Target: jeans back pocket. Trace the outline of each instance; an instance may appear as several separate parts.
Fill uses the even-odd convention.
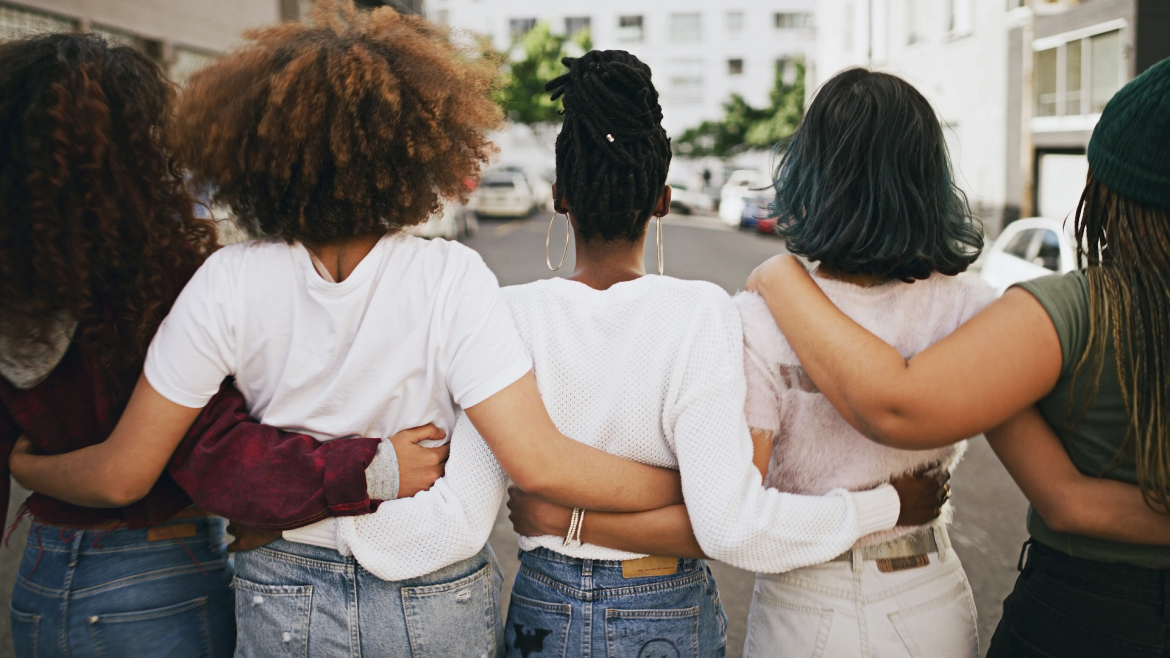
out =
[[[608,658],[698,658],[699,642],[700,607],[696,606],[691,608],[679,609],[636,610],[606,609],[605,614],[606,642]]]
[[[209,658],[212,654],[211,628],[206,597],[149,610],[93,615],[86,620],[95,655],[102,657],[120,658],[130,656],[166,656],[176,658]]]
[[[413,658],[478,658],[499,656],[503,646],[503,636],[500,615],[500,579],[496,576],[494,563],[490,562],[470,575],[444,584],[402,588],[401,594],[407,632]]]
[[[976,613],[968,584],[964,578],[941,596],[910,608],[889,614],[889,619],[912,658],[932,658],[938,656],[947,656],[975,658],[978,654],[978,642]]]
[[[38,657],[39,639],[39,627],[41,615],[22,612],[10,606],[11,632],[15,654],[21,658],[34,658]]]
[[[506,636],[508,652],[508,658],[562,658],[566,655],[569,629],[572,617],[572,607],[569,603],[559,604],[536,600],[518,594],[513,591],[510,600],[507,622]]]
[[[236,657],[241,658],[253,658],[279,656],[308,657],[309,626],[313,589],[312,585],[264,585],[241,578],[237,575],[234,581],[236,600],[237,636]]]

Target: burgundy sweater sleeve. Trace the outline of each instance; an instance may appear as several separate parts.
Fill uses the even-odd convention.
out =
[[[284,530],[305,526],[330,516],[359,515],[375,511],[381,501],[372,501],[368,495],[364,469],[373,461],[380,440],[373,438],[342,439],[322,442],[309,435],[283,431],[260,423],[249,416],[244,398],[229,378],[196,419],[171,459],[167,471],[197,505],[210,512],[258,529]]]
[[[0,404],[0,531],[7,527],[7,513],[9,505],[11,492],[11,478],[8,463],[9,457],[16,441],[22,432],[6,406]]]

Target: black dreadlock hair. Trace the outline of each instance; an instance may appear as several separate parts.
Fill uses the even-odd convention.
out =
[[[545,85],[552,99],[563,98],[564,122],[556,142],[557,208],[567,199],[582,240],[588,241],[598,237],[605,241],[617,239],[636,240],[642,236],[665,183],[671,158],[670,140],[661,125],[662,113],[649,67],[627,51],[589,51],[580,58],[563,58],[562,63],[570,70]]]

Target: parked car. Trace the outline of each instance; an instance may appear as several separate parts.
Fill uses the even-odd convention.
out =
[[[706,194],[693,188],[687,184],[677,181],[668,182],[672,189],[670,208],[682,214],[691,214],[695,212],[711,212],[714,208],[714,201]]]
[[[740,229],[757,229],[760,222],[767,219],[770,213],[770,208],[775,196],[773,191],[772,195],[763,193],[753,196],[744,197],[744,204],[739,225]],[[773,220],[772,227],[776,224]]]
[[[502,165],[490,169],[487,174],[500,172],[509,173],[517,173],[523,175],[532,193],[534,204],[543,210],[552,210],[553,200],[551,180],[555,178],[555,169],[550,179],[535,170],[518,165]]]
[[[756,195],[764,189],[772,185],[772,179],[765,173],[759,170],[741,169],[732,172],[727,181],[721,189],[719,212],[720,219],[730,226],[739,226],[742,217],[745,197]]]
[[[980,276],[1000,293],[1015,283],[1054,273],[1066,273],[1076,269],[1076,242],[1071,221],[1066,228],[1062,220],[1038,217],[1018,220],[1009,224],[995,241],[982,260]]]
[[[471,237],[478,230],[478,223],[473,212],[468,211],[463,205],[453,201],[449,201],[444,204],[442,212],[436,214],[425,223],[414,226],[409,229],[410,233],[419,237],[428,238],[441,238],[449,240],[454,240],[464,237]]]
[[[485,175],[471,197],[473,210],[478,216],[499,217],[523,217],[531,212],[535,204],[533,194],[524,174],[513,172],[493,172]]]

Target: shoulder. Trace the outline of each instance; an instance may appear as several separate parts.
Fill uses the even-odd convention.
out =
[[[1019,283],[1014,286],[1023,289],[1034,297],[1044,309],[1053,324],[1061,344],[1066,370],[1083,351],[1087,345],[1090,322],[1090,304],[1087,274],[1083,271],[1075,271],[1061,275],[1052,275]]]
[[[737,294],[734,298],[734,303],[742,322],[744,340],[746,344],[764,355],[775,355],[786,349],[787,343],[772,315],[771,311],[763,297],[754,292],[745,291]]]
[[[931,292],[936,302],[948,304],[959,312],[959,323],[965,322],[995,300],[997,295],[994,289],[974,273],[965,272],[957,275],[934,274],[931,278],[921,283],[932,289]]]

